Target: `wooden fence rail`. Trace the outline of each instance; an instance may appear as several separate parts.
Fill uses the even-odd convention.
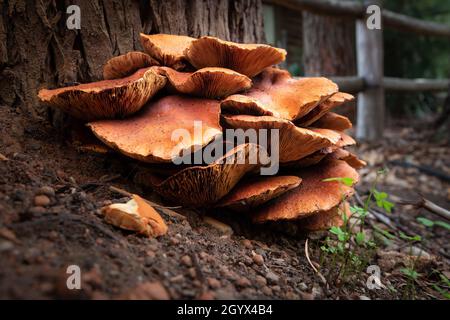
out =
[[[316,0],[264,0],[265,3],[276,5],[300,12],[304,10],[319,14],[346,17],[357,19],[363,19],[366,14],[366,5],[353,1]],[[387,10],[383,10],[382,15],[383,21],[385,26],[397,29],[402,31],[425,35],[436,36],[441,36],[450,38],[450,26],[422,20]]]
[[[358,138],[364,140],[375,140],[381,138],[383,133],[384,115],[385,90],[398,91],[439,91],[450,90],[450,79],[408,79],[384,77],[383,66],[383,30],[369,30],[366,25],[367,7],[373,4],[381,6],[381,0],[366,0],[362,3],[353,1],[319,0],[262,0],[268,4],[272,4],[298,11],[309,11],[317,14],[346,17],[356,20],[356,34],[358,75],[349,77],[332,77],[342,90],[358,94],[357,128],[356,133]],[[401,31],[430,36],[438,36],[450,39],[450,26],[418,19],[383,9],[381,13],[382,17],[382,26],[396,29]]]
[[[401,91],[405,92],[412,91],[443,91],[448,90],[450,83],[450,79],[410,79],[390,77],[383,77],[383,86],[386,91]],[[356,76],[340,77],[333,77],[332,75],[331,80],[338,84],[341,90],[352,93],[358,93],[364,90],[366,86],[364,80],[364,78]]]

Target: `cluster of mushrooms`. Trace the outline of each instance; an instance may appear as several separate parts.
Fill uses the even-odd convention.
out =
[[[352,127],[350,120],[329,110],[354,99],[352,95],[338,91],[338,86],[327,78],[293,78],[287,71],[274,67],[285,59],[287,51],[264,44],[239,44],[208,36],[197,38],[176,35],[160,34],[148,35],[140,34],[141,42],[145,52],[132,52],[112,58],[104,65],[102,81],[49,90],[41,89],[38,96],[44,103],[61,110],[83,122],[103,145],[139,162],[149,169],[137,179],[171,203],[191,208],[225,208],[249,215],[255,223],[282,220],[294,220],[304,231],[315,231],[341,224],[343,214],[350,215],[347,199],[354,193],[353,185],[360,178],[355,170],[366,164],[344,148],[356,142],[343,131]],[[185,128],[194,137],[182,150],[203,150],[227,129],[279,129],[279,171],[275,176],[260,175],[258,170],[263,164],[222,160],[230,158],[248,157],[253,145],[246,142],[234,146],[216,161],[208,164],[178,165],[173,164],[177,142],[172,139],[172,131]],[[194,134],[194,121],[201,122],[201,134]],[[338,178],[350,178],[351,183],[341,183]],[[234,143],[224,139],[224,144]]]

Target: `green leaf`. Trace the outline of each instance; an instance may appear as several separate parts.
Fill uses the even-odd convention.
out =
[[[345,185],[350,187],[353,186],[354,182],[355,181],[351,178],[347,177],[336,177],[334,178],[330,178],[324,179],[321,181],[328,182],[339,182]]]
[[[415,280],[419,277],[419,274],[414,269],[408,268],[403,268],[399,270],[408,277]]]
[[[411,241],[421,241],[421,236],[417,235],[413,236],[409,236],[404,233],[401,230],[399,233],[400,238],[404,240]]]
[[[448,230],[450,230],[450,224],[447,223],[442,221],[435,221],[434,224],[438,226],[442,227]]]
[[[387,200],[388,196],[388,194],[384,192],[380,192],[376,190],[375,189],[373,193],[376,201],[376,205],[380,208],[384,209],[386,212],[391,213],[392,209],[394,206],[395,205],[391,202]]]
[[[366,217],[368,215],[368,211],[361,207],[357,206],[351,206],[350,209],[351,212],[357,216],[357,217],[362,218]]]
[[[418,217],[416,220],[423,225],[427,227],[433,227],[434,223],[433,221],[423,217]]]
[[[391,240],[396,238],[396,236],[392,234],[387,231],[375,226],[374,225],[374,229],[383,236],[388,239],[392,239]]]
[[[330,230],[331,233],[336,235],[337,236],[339,241],[343,242],[347,240],[347,235],[349,235],[345,232],[339,227],[333,226]]]
[[[358,232],[355,237],[355,239],[358,245],[361,245],[365,243],[365,234],[362,232]]]

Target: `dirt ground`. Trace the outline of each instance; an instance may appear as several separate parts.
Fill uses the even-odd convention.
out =
[[[283,233],[273,226],[252,226],[244,216],[217,211],[199,212],[173,209],[183,216],[167,215],[168,209],[159,210],[169,226],[168,234],[157,239],[150,239],[113,227],[104,221],[100,212],[102,206],[116,202],[124,202],[129,199],[110,190],[110,186],[115,186],[160,202],[158,198],[135,184],[133,178],[138,166],[119,155],[104,155],[81,151],[66,142],[58,132],[44,119],[32,119],[17,110],[0,105],[0,154],[6,158],[0,161],[0,299],[15,299],[55,298],[70,299],[162,298],[185,299],[399,299],[407,297],[404,292],[409,283],[399,270],[401,262],[405,260],[407,244],[398,241],[379,248],[371,263],[380,265],[382,271],[381,282],[387,286],[378,290],[369,290],[365,284],[369,274],[360,271],[343,284],[328,283],[312,269],[305,255],[305,238],[310,237],[309,252],[312,262],[319,262],[320,242],[325,233],[293,236]],[[361,171],[363,180],[358,187],[358,193],[363,196],[375,177],[377,169],[387,166],[390,170],[381,179],[378,189],[388,192],[394,202],[402,199],[419,200],[418,192],[437,204],[450,209],[450,183],[443,177],[436,177],[405,164],[417,164],[450,175],[450,149],[448,137],[430,137],[416,129],[388,130],[386,139],[377,145],[361,145],[355,151],[370,164]],[[434,287],[439,281],[438,273],[450,277],[449,266],[450,249],[447,230],[438,226],[427,228],[416,221],[418,216],[436,220],[444,220],[422,208],[398,205],[389,217],[392,223],[411,234],[420,234],[423,240],[413,248],[427,261],[421,264],[413,298],[422,299],[443,299],[447,288],[441,286],[441,292]],[[81,290],[68,290],[66,284],[68,265],[79,265],[82,276]],[[233,234],[204,222],[204,215],[212,215],[231,226]],[[383,226],[379,221],[370,218],[368,233],[373,226]],[[320,270],[322,275],[327,272],[325,264]]]

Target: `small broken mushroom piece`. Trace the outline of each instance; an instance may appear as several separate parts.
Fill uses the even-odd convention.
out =
[[[140,40],[145,52],[158,61],[163,66],[171,67],[176,70],[181,70],[186,67],[187,62],[184,53],[185,49],[196,39],[187,36],[164,34],[156,34],[148,35],[141,33],[140,36]]]
[[[45,89],[40,90],[38,95],[41,101],[51,106],[59,109],[78,119],[85,121],[92,121],[104,119],[121,118],[128,116],[136,112],[166,84],[166,78],[158,74],[150,68],[144,68],[127,77],[113,80],[106,80],[49,90]]]
[[[117,56],[112,58],[104,65],[103,70],[103,78],[107,80],[114,79],[122,78],[130,75],[140,69],[149,67],[159,65],[158,61],[157,61],[145,53],[136,51],[132,51],[125,54]]]
[[[350,120],[346,117],[333,112],[328,112],[323,115],[323,116],[313,123],[312,122],[311,127],[314,127],[327,129],[340,131],[344,131],[348,129],[352,128],[352,124]]]
[[[207,67],[221,67],[231,69],[236,71],[251,78],[257,75],[264,69],[268,67],[284,61],[287,53],[284,49],[277,48],[264,44],[244,44],[231,42],[208,36],[204,36],[191,42],[184,52],[187,59],[195,68],[199,69]]]
[[[318,105],[327,99],[338,91],[337,85],[328,79],[319,77],[313,78],[302,78],[294,79],[287,71],[274,68],[266,68],[258,77],[253,80],[254,84],[252,88],[245,93],[232,95],[223,100],[221,104],[222,112],[226,114],[243,114],[260,116],[267,115],[285,119],[293,121],[306,115]]]
[[[266,129],[272,135],[272,129],[277,129],[279,134],[278,147],[279,159],[280,163],[286,163],[298,160],[314,153],[319,150],[337,144],[341,137],[340,134],[330,130],[323,130],[327,135],[304,128],[297,127],[290,121],[270,116],[264,116],[236,115],[228,116],[224,115],[222,118],[227,128],[248,130],[253,128],[257,134],[259,129]],[[273,139],[268,136],[267,141],[271,149],[273,149],[269,142]]]
[[[176,204],[186,207],[199,207],[212,205],[228,193],[238,182],[244,175],[260,165],[248,162],[252,154],[256,154],[258,150],[257,146],[253,144],[243,144],[234,148],[222,157],[218,159],[211,164],[206,166],[195,166],[189,167],[177,173],[162,181],[149,182],[158,194]]]
[[[179,72],[173,69],[166,67],[159,67],[160,72],[168,78],[170,85],[174,91],[185,94],[213,99],[226,97],[230,95],[250,88],[252,83],[251,79],[244,75],[232,70],[223,68],[205,68],[192,72]]]
[[[341,148],[339,148],[329,155],[329,157],[331,157],[335,159],[346,161],[349,165],[356,169],[360,169],[366,166],[367,164],[366,162],[360,159],[354,154],[348,151]]]
[[[101,211],[104,215],[107,222],[122,229],[133,231],[151,237],[156,237],[161,236],[167,233],[168,228],[164,221],[157,211],[143,199],[137,195],[133,195],[131,200],[126,203],[118,203],[109,205],[102,208]]]
[[[302,219],[298,220],[298,225],[301,230],[309,232],[321,231],[322,230],[327,230],[334,226],[340,227],[344,224],[343,215],[344,213],[348,220],[351,216],[350,206],[347,201],[345,201],[337,206],[331,209],[326,211],[322,211]]]
[[[342,160],[327,159],[312,167],[296,171],[296,175],[302,178],[302,182],[300,186],[274,199],[263,206],[253,215],[253,221],[259,223],[269,221],[298,219],[307,217],[322,211],[327,211],[338,205],[341,201],[354,193],[354,189],[338,181],[324,181],[325,179],[334,178],[352,178],[353,184],[357,183],[359,176],[355,169]]]
[[[353,100],[354,100],[354,96],[346,93],[341,92],[337,92],[337,93],[333,95],[304,116],[296,121],[296,125],[303,127],[309,126],[322,117],[326,113],[335,108]]]
[[[223,198],[218,202],[217,207],[224,207],[236,211],[247,211],[271,200],[300,185],[301,181],[301,178],[294,176],[259,176],[257,177],[251,177],[240,182]]]
[[[87,124],[98,138],[110,147],[134,159],[150,163],[170,163],[183,152],[190,151],[195,148],[204,146],[223,132],[220,123],[220,107],[218,101],[184,96],[173,95],[164,97],[150,103],[138,114],[123,120],[107,120],[92,122]],[[177,139],[173,138],[174,131],[180,133]]]

